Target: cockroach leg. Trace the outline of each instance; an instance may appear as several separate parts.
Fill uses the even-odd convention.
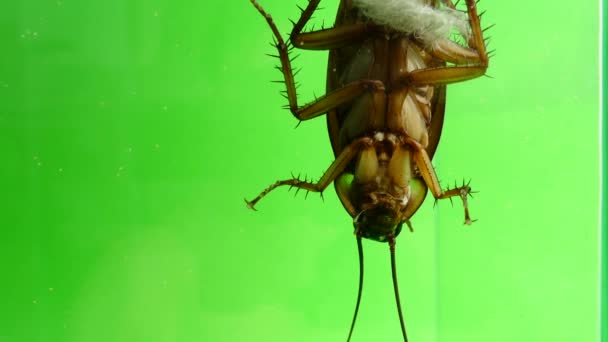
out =
[[[384,93],[385,89],[383,82],[375,80],[359,80],[348,84],[331,92],[304,106],[297,109],[295,115],[301,120],[307,120],[323,114],[332,109],[336,108],[341,105],[349,102],[359,97],[367,92],[374,93]]]
[[[437,85],[454,83],[469,80],[484,75],[488,66],[478,65],[476,66],[453,66],[429,68],[415,70],[404,77],[403,83],[417,86],[430,85]]]
[[[422,145],[414,139],[407,137],[404,142],[412,147],[414,160],[422,177],[436,200],[449,198],[458,196],[462,199],[465,213],[465,219],[464,224],[469,225],[475,221],[470,219],[467,196],[472,192],[469,184],[463,184],[462,186],[444,191],[442,190],[428,154]]]
[[[476,0],[466,0],[467,8],[468,15],[470,24],[472,31],[472,40],[469,45],[473,44],[473,46],[478,52],[481,59],[482,65],[488,66],[488,59],[484,41],[483,36],[483,32],[480,25],[480,17],[477,13]]]
[[[368,34],[379,28],[379,26],[369,23],[359,23],[307,32],[302,31],[320,2],[320,0],[310,0],[307,7],[303,11],[297,23],[295,23],[290,36],[290,40],[295,47],[303,49],[314,50],[325,50],[339,48],[354,42],[361,41]]]
[[[475,49],[465,47],[453,41],[446,39],[439,39],[430,50],[431,54],[447,62],[459,65],[474,64],[480,64],[480,57],[478,53]]]
[[[370,33],[377,31],[378,27],[372,24],[368,24],[356,23],[357,24],[346,25],[335,28],[331,28],[307,32],[292,32],[291,41],[294,46],[301,49],[312,50],[326,50],[339,48],[355,42],[357,42]]]
[[[446,40],[438,42],[437,46],[431,49],[431,53],[448,62],[455,63],[458,65],[452,66],[426,68],[413,71],[402,78],[402,84],[410,84],[419,86],[424,85],[438,85],[459,82],[475,78],[484,75],[488,65],[488,58],[477,12],[475,0],[466,0],[469,21],[472,32],[472,36],[469,40],[469,49],[462,47],[455,43]]]
[[[298,107],[294,75],[289,56],[289,46],[285,43],[272,18],[255,0],[250,0],[257,10],[264,16],[274,35],[277,42],[276,45],[281,63],[280,69],[284,76],[289,107],[293,115],[300,120],[308,120],[323,114],[329,110],[333,109],[358,97],[367,91],[384,91],[384,86],[381,81],[371,80],[359,80],[348,84],[325,95],[320,97],[315,101],[303,106]],[[295,25],[291,36],[296,38],[296,47],[303,48],[306,41],[315,42],[306,48],[316,46],[320,49],[327,49],[347,44],[352,41],[361,40],[361,34],[371,26],[361,25],[345,26],[338,29],[331,29],[305,33],[299,33],[318,5],[319,0],[311,0],[299,20]],[[303,41],[297,40],[302,37]]]
[[[288,185],[296,188],[314,192],[321,192],[341,174],[355,156],[364,148],[373,144],[373,139],[368,137],[362,137],[351,142],[338,156],[322,176],[319,181],[315,183],[303,181],[296,177],[291,179],[277,181],[266,189],[251,201],[245,200],[249,209],[254,209],[256,203],[277,187],[284,185]]]
[[[468,44],[470,48],[477,50],[481,59],[482,63],[487,66],[488,62],[487,54],[485,48],[483,37],[483,31],[480,26],[480,19],[481,15],[478,15],[476,5],[479,0],[466,0],[467,10],[470,26],[472,31],[472,35],[471,39],[468,39]],[[444,5],[455,10],[455,6],[451,0],[441,0]]]
[[[453,197],[458,196],[462,199],[465,212],[465,220],[464,224],[469,225],[477,220],[471,220],[468,207],[468,201],[467,197],[472,193],[471,189],[468,184],[467,184],[460,187],[456,187],[443,192],[443,195],[437,199],[449,198]]]

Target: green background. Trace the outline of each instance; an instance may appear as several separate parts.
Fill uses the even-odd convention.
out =
[[[270,30],[248,1],[121,1],[21,0],[0,3],[0,195],[0,341],[345,341],[355,301],[358,271],[353,225],[331,188],[325,192],[325,200],[279,189],[259,203],[257,212],[245,209],[244,197],[251,198],[273,182],[301,172],[317,179],[333,160],[323,118],[300,124],[282,108],[281,86],[268,81],[281,78],[269,56]],[[475,225],[463,227],[461,203],[425,203],[413,219],[415,233],[399,235],[397,247],[400,288],[411,342],[442,341],[598,341],[599,293],[598,2],[584,0],[568,6],[549,1],[518,2],[481,1],[485,25],[498,24],[487,32],[497,50],[486,77],[450,86],[444,131],[434,163],[443,184],[471,177],[473,189],[480,191],[470,203]],[[387,245],[365,240],[366,278],[361,311],[352,341],[399,341],[400,335],[392,289]],[[324,91],[325,52],[304,52],[295,65],[304,67],[298,76],[304,103]],[[290,31],[288,18],[297,19],[298,10],[292,1],[264,0],[260,3],[274,16],[282,32]],[[316,19],[331,22],[338,3],[326,0]]]

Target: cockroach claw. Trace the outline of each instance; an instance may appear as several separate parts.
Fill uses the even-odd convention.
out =
[[[254,205],[253,201],[249,201],[246,199],[244,199],[246,203],[247,208],[253,210],[253,211],[257,211],[258,210],[254,207],[255,203]]]
[[[460,197],[464,199],[466,199],[467,196],[470,195],[471,188],[467,186],[463,186],[465,187],[460,188]]]
[[[479,191],[469,191],[468,195],[472,198],[474,198],[473,193],[479,193]]]
[[[466,218],[464,224],[465,225],[473,225],[471,224],[478,221],[478,219],[474,219]]]

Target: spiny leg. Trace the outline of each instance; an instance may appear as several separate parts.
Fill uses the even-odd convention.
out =
[[[372,23],[357,23],[313,31],[303,32],[302,31],[320,2],[320,0],[309,0],[308,6],[303,10],[298,22],[294,24],[290,37],[291,42],[296,48],[312,50],[326,50],[333,49],[348,45],[353,42],[364,40],[366,35],[373,32],[378,31],[381,27]]]
[[[465,224],[469,225],[475,220],[471,220],[469,212],[467,196],[471,195],[471,189],[469,184],[463,184],[462,186],[444,191],[442,190],[428,154],[422,145],[414,139],[408,137],[404,142],[412,147],[414,160],[427,186],[431,191],[436,200],[450,198],[458,196],[462,199],[465,213]]]
[[[280,70],[284,77],[288,102],[288,107],[294,116],[300,120],[308,120],[323,114],[329,110],[353,100],[369,90],[383,91],[384,87],[381,81],[367,80],[361,80],[350,83],[323,96],[310,103],[300,107],[297,102],[297,96],[294,75],[289,54],[290,47],[283,39],[270,15],[254,0],[249,0],[264,17],[271,29],[276,40],[275,45],[279,53],[278,57],[281,63]],[[347,44],[352,41],[359,40],[366,30],[370,29],[371,25],[356,25],[305,33],[300,32],[316,8],[320,0],[311,0],[302,14],[300,20],[296,23],[292,32],[292,44],[296,44],[300,48],[327,49]]]
[[[350,341],[357,317],[361,299],[363,282],[364,270],[363,250],[362,247],[362,238],[360,234],[356,231],[357,237],[356,235],[359,260],[359,282],[357,298],[356,305],[348,336],[347,341],[348,342]]]
[[[438,199],[444,198],[448,198],[451,200],[452,197],[458,196],[462,199],[465,212],[465,224],[469,225],[474,222],[478,220],[471,220],[468,205],[468,196],[472,196],[472,193],[476,193],[478,191],[472,191],[470,187],[470,181],[465,184],[464,179],[462,184],[459,188],[455,183],[454,188],[445,191],[443,197]]]
[[[391,265],[391,269],[394,289],[396,302],[397,306],[401,329],[404,340],[404,342],[407,342],[408,340],[406,332],[401,305],[398,287],[396,266],[395,255],[395,236],[389,236],[388,239],[390,251]]]
[[[284,185],[315,192],[321,192],[335,179],[341,174],[354,157],[358,154],[360,150],[366,146],[370,146],[374,141],[368,137],[363,137],[351,142],[338,156],[326,171],[317,183],[314,183],[294,178],[286,180],[277,181],[266,189],[251,201],[245,199],[248,208],[253,209],[256,203],[277,187]]]
[[[483,37],[483,31],[481,28],[480,17],[477,13],[476,2],[479,0],[466,0],[468,16],[473,35],[472,36],[472,42],[479,53],[481,60],[484,65],[488,65],[488,60],[487,53],[485,47],[485,43]]]
[[[483,32],[480,26],[480,19],[477,13],[475,0],[466,0],[468,17],[472,33],[472,37],[469,40],[469,49],[463,47],[447,39],[440,41],[431,49],[431,53],[447,62],[456,63],[456,66],[450,66],[427,68],[415,70],[405,76],[402,81],[403,84],[419,85],[435,85],[459,82],[475,78],[484,75],[488,65],[488,58],[483,37]]]

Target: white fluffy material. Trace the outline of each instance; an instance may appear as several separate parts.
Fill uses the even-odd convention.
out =
[[[439,39],[448,38],[454,28],[464,37],[469,37],[469,32],[468,21],[466,15],[460,12],[447,7],[435,8],[425,4],[422,0],[353,0],[353,5],[360,9],[361,13],[375,22],[384,25],[388,26],[398,31],[414,35],[425,43],[431,46],[435,44]]]

